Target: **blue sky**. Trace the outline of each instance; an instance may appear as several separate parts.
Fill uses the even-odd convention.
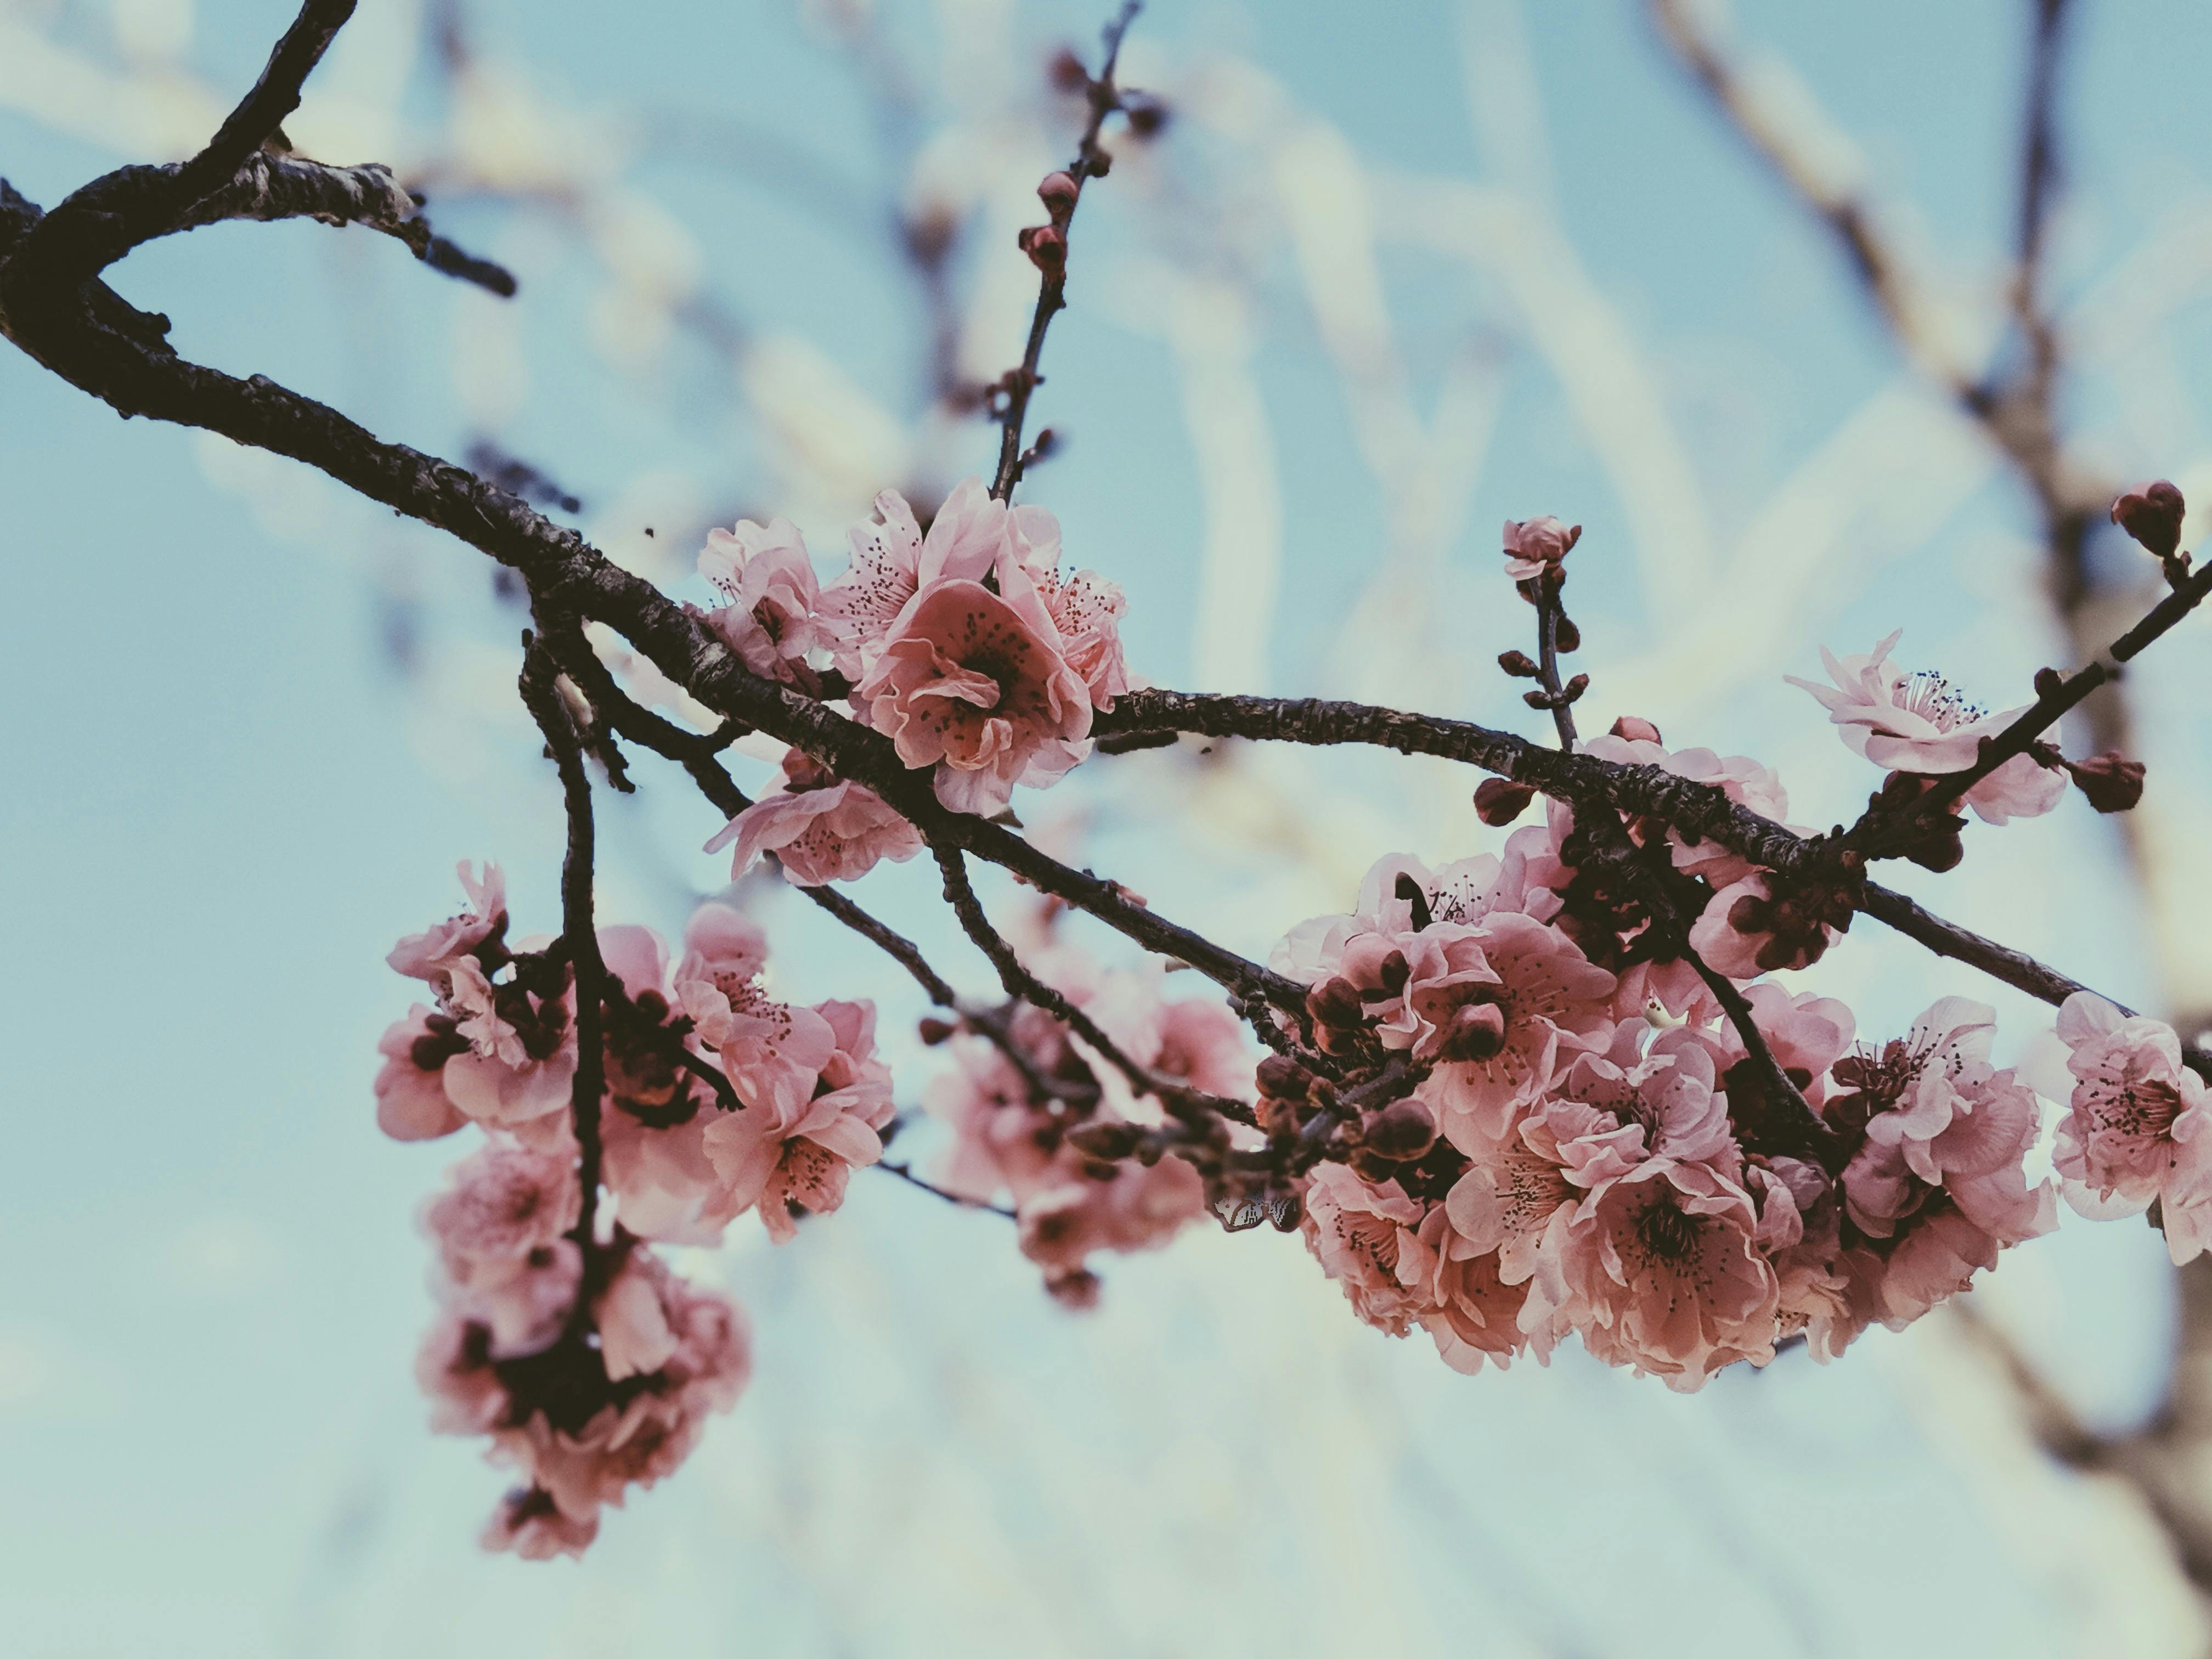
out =
[[[2094,1593],[2040,1566],[1945,1451],[1900,1345],[1875,1340],[1841,1367],[1781,1366],[1689,1401],[1565,1359],[1553,1372],[1463,1380],[1352,1326],[1306,1351],[1333,1293],[1279,1241],[1197,1240],[1170,1256],[1115,1265],[1097,1320],[1070,1321],[1037,1296],[993,1224],[857,1182],[850,1207],[781,1255],[747,1238],[726,1272],[759,1322],[762,1379],[701,1462],[611,1518],[585,1569],[537,1572],[471,1553],[499,1477],[432,1440],[408,1374],[428,1309],[424,1254],[410,1219],[453,1151],[384,1142],[368,1106],[382,1025],[409,1000],[382,964],[391,939],[447,912],[457,858],[507,865],[525,928],[553,923],[557,821],[532,743],[496,710],[517,619],[471,552],[282,468],[223,483],[234,467],[202,438],[121,421],[16,355],[0,356],[0,1001],[15,1178],[0,1224],[0,1615],[41,1653],[1187,1650],[1191,1632],[1304,1633],[1337,1629],[1330,1530],[1239,1496],[1304,1492],[1407,1577],[1393,1594],[1413,1643],[1473,1623],[1551,1652],[1713,1650],[1712,1608],[1747,1645],[1810,1653],[1924,1652],[2001,1633],[2002,1651],[2091,1651],[2075,1640]],[[1261,64],[1297,103],[1385,167],[1495,180],[1557,204],[1560,228],[1654,368],[1719,544],[1893,379],[1894,353],[1824,240],[1791,210],[1666,63],[1633,8],[1160,4],[1140,23],[1142,51],[1175,73],[1215,53]],[[472,436],[444,360],[484,327],[480,299],[412,266],[396,246],[313,226],[223,227],[133,256],[116,284],[168,314],[188,355],[330,398],[389,436],[452,454]],[[1108,182],[1085,202],[1072,310],[1054,330],[1041,416],[1070,435],[1036,479],[1072,547],[1126,586],[1132,662],[1164,684],[1188,671],[1203,501],[1176,393],[1172,352],[1123,321],[1137,261],[1170,241]],[[2019,6],[1874,0],[1850,8],[1741,7],[1855,139],[1938,270],[1970,277],[2008,237]],[[1453,352],[1496,352],[1499,420],[1438,590],[1478,668],[1524,623],[1492,582],[1492,525],[1556,510],[1589,526],[1577,556],[1603,703],[1607,653],[1640,649],[1656,604],[1625,552],[1632,525],[1510,305],[1462,268],[1416,249],[1388,256],[1384,276],[1424,407]],[[589,347],[599,275],[567,242],[499,204],[463,201],[441,228],[514,264],[529,391],[497,436],[587,499],[605,504],[644,471],[680,471],[713,503],[773,509],[777,474],[720,377],[680,352],[626,374]],[[882,185],[866,110],[842,61],[768,0],[617,12],[564,1],[471,9],[487,46],[586,110],[714,113],[775,129],[872,190]],[[643,155],[630,177],[690,232],[732,312],[808,340],[895,413],[913,413],[915,318],[910,294],[864,235],[697,158]],[[2078,138],[2055,283],[2076,295],[2176,215],[2202,211],[2211,156],[2186,114],[2212,52],[2197,8],[2087,5],[2067,112]],[[1836,561],[1791,599],[1807,636],[1774,647],[1806,671],[1905,622],[1908,657],[2023,685],[2053,646],[2036,618],[2019,494],[1993,474],[1910,532],[1904,552],[1863,574]],[[1327,689],[1327,653],[1384,541],[1356,435],[1279,251],[1251,289],[1260,344],[1252,363],[1285,480],[1282,599],[1267,672],[1284,692]],[[2138,1230],[2075,1225],[2033,1249],[2015,1306],[2092,1413],[2122,1418],[2147,1404],[2167,1319],[2156,1242]],[[2070,807],[1978,854],[1966,915],[2010,926],[2119,995],[2159,994],[2106,830]],[[2118,474],[2182,471],[2206,449],[2203,410],[2185,389],[2212,363],[2206,307],[2185,305],[2069,398]],[[1805,759],[1798,816],[1826,823],[1870,784],[1773,674],[1740,683],[1729,661],[1646,708],[1675,740]],[[1266,885],[1232,855],[1194,853],[1117,806],[1114,784],[1071,785],[1103,822],[1093,851],[1172,912],[1269,941],[1237,899]],[[665,926],[717,871],[691,851],[714,829],[642,764],[653,799],[610,805],[611,901]],[[1540,112],[1518,140],[1467,118],[1462,33],[1523,27]],[[1370,1441],[1323,1414],[1310,1440],[1239,1415],[1288,1365],[1382,1399],[1394,1418]],[[124,159],[0,107],[0,173],[49,206],[74,184]],[[908,1008],[894,981],[772,898],[787,973],[811,996],[871,989],[893,1025]],[[224,87],[244,85],[283,22],[267,0],[210,0],[198,12],[188,63]],[[1838,966],[1868,1018],[1901,1021],[1942,989],[1983,994],[1875,939]],[[2181,667],[2150,675],[2154,784],[2203,794],[2199,689]],[[1033,0],[1001,7],[1009,39],[1088,39],[1095,7]],[[394,591],[406,590],[435,677],[398,673],[384,644]],[[1894,1578],[1914,1636],[1847,1603],[1823,1576]],[[926,881],[890,872],[884,908],[946,949]],[[940,34],[928,8],[883,7],[893,37],[933,59]],[[848,1542],[975,1571],[862,1574]],[[1526,718],[1480,672],[1440,711]],[[1100,1631],[1025,1609],[1048,1584],[1102,1609]],[[1595,1540],[1615,1595],[1590,1595],[1560,1559]],[[1350,758],[1313,785],[1326,805],[1379,775]],[[1899,1560],[1899,1511],[1940,1519],[1920,1559]],[[58,14],[52,33],[100,51],[99,12]],[[401,105],[434,118],[425,76]]]

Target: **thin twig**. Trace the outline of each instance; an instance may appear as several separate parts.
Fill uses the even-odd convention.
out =
[[[1058,266],[1041,265],[1039,295],[1020,366],[1007,377],[1000,456],[991,494],[995,500],[1006,501],[1022,476],[1025,462],[1022,444],[1025,418],[1033,392],[1041,379],[1038,370],[1046,335],[1053,317],[1065,306],[1066,244],[1063,240]],[[1074,211],[1090,179],[1108,171],[1100,137],[1106,117],[1121,106],[1115,76],[1122,39],[1140,8],[1140,0],[1127,0],[1103,32],[1103,59],[1101,70],[1086,87],[1091,114],[1069,173],[1075,184],[1076,198],[1058,225],[1063,239],[1070,229]]]
[[[993,1214],[1012,1221],[1019,1221],[1017,1212],[1005,1206],[952,1193],[914,1173],[909,1166],[880,1159],[870,1167],[896,1176],[908,1184],[957,1206]]]

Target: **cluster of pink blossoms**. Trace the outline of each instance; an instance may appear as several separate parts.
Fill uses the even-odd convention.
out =
[[[706,904],[691,919],[680,959],[648,928],[606,926],[597,935],[608,979],[596,1128],[611,1214],[586,1238],[574,1096],[579,1067],[573,976],[556,951],[508,944],[503,884],[495,866],[479,880],[462,867],[471,908],[394,948],[391,965],[431,987],[436,1006],[418,1006],[386,1033],[375,1090],[380,1125],[398,1139],[435,1139],[473,1121],[487,1137],[424,1217],[440,1252],[442,1312],[421,1364],[442,1430],[490,1435],[495,1454],[524,1474],[486,1538],[532,1556],[580,1549],[594,1533],[598,1507],[669,1471],[688,1453],[705,1413],[732,1404],[747,1375],[746,1328],[734,1304],[673,1275],[645,1242],[710,1243],[748,1210],[779,1243],[793,1236],[795,1212],[837,1209],[852,1170],[877,1161],[893,1110],[889,1070],[876,1055],[872,1003],[784,1004],[763,987],[767,941],[757,925],[724,905]]]
[[[1593,1354],[1692,1389],[1736,1359],[1764,1364],[1793,1335],[1827,1358],[1874,1321],[1900,1327],[1966,1285],[1974,1269],[2054,1224],[2051,1188],[2027,1186],[2021,1164],[2040,1127],[2034,1092],[1990,1061],[1990,1012],[1954,998],[1936,1004],[1904,1041],[1854,1054],[1854,1018],[1841,1004],[1759,980],[1746,988],[1757,1024],[1787,1073],[1831,1132],[1830,1164],[1772,1118],[1761,1077],[1711,992],[1671,964],[1635,960],[1631,938],[1601,967],[1564,924],[1577,897],[1558,818],[1514,834],[1504,859],[1481,856],[1431,872],[1408,858],[1385,859],[1368,876],[1357,912],[1304,923],[1276,950],[1274,966],[1315,988],[1309,1004],[1324,1032],[1370,1031],[1385,1051],[1427,1066],[1411,1093],[1435,1125],[1431,1140],[1316,1169],[1304,1195],[1308,1243],[1363,1319],[1396,1334],[1421,1324],[1448,1362],[1462,1370],[1550,1350],[1571,1330]]]
[[[1060,526],[1045,508],[1006,506],[971,477],[953,489],[924,533],[909,504],[895,491],[877,497],[877,519],[852,530],[850,566],[834,583],[820,586],[799,532],[785,520],[712,533],[700,568],[728,600],[706,619],[750,671],[814,695],[841,695],[856,720],[890,736],[906,765],[933,769],[936,796],[948,808],[987,815],[1005,809],[1015,785],[1048,786],[1089,755],[1092,715],[1130,688],[1117,629],[1125,602],[1120,587],[1086,570],[1062,576]],[[738,867],[774,851],[796,881],[853,880],[882,858],[907,858],[921,848],[919,835],[869,790],[793,763],[779,793],[737,818],[714,845],[735,840]]]
[[[1065,1304],[1082,1308],[1096,1300],[1099,1282],[1086,1263],[1094,1252],[1132,1253],[1159,1247],[1206,1212],[1206,1187],[1190,1164],[1152,1150],[1140,1156],[1102,1157],[1121,1130],[1159,1127],[1165,1120],[1157,1098],[1136,1096],[1119,1071],[1090,1049],[1068,1026],[1041,1008],[1018,1004],[994,1035],[945,1033],[952,1064],[927,1085],[924,1106],[953,1136],[936,1176],[945,1190],[978,1202],[1012,1200],[1022,1252],[1042,1268],[1047,1290]],[[1055,908],[1042,905],[1019,937],[1031,969],[1089,1017],[1124,1056],[1158,1076],[1240,1103],[1255,1098],[1252,1050],[1235,1015],[1217,996],[1169,997],[1160,969],[1103,969],[1079,946],[1054,936]]]

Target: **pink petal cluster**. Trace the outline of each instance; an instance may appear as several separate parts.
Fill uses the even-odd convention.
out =
[[[1503,535],[1506,575],[1517,581],[1530,580],[1540,574],[1547,568],[1558,566],[1579,539],[1581,526],[1568,526],[1554,516],[1546,515],[1525,521],[1505,521]]]
[[[787,879],[804,887],[858,879],[882,860],[902,862],[916,855],[925,845],[918,830],[864,785],[836,779],[797,749],[786,751],[780,786],[731,820],[702,849],[711,853],[735,842],[731,878],[741,878],[764,854],[775,856]]]
[[[1655,766],[1684,778],[1720,788],[1729,800],[1777,822],[1786,822],[1789,799],[1778,776],[1759,762],[1742,756],[1722,757],[1709,748],[1668,750],[1655,738],[1647,739],[1608,732],[1581,741],[1578,750],[1614,763]],[[1748,874],[1752,867],[1741,856],[1712,841],[1688,842],[1677,829],[1664,831],[1676,869],[1706,878],[1716,887],[1724,887]],[[1629,832],[1640,844],[1647,838],[1647,826],[1632,820]]]
[[[1016,1012],[1005,1035],[1037,1076],[1071,1092],[1042,1094],[998,1044],[980,1035],[957,1035],[948,1043],[952,1064],[925,1090],[925,1109],[951,1131],[951,1143],[933,1173],[945,1189],[979,1202],[1012,1201],[1022,1251],[1042,1268],[1048,1290],[1070,1305],[1088,1305],[1098,1289],[1088,1260],[1097,1252],[1126,1254],[1158,1248],[1204,1213],[1204,1186],[1190,1166],[1178,1159],[1095,1161],[1066,1139],[1069,1128],[1118,1122],[1154,1126],[1163,1120],[1155,1100],[1137,1097],[1110,1066],[1090,1054],[1068,1028],[1034,1006]],[[1252,1060],[1232,1014],[1215,999],[1167,997],[1158,972],[1100,971],[1072,945],[1037,951],[1033,962],[1138,1065],[1208,1091],[1249,1102],[1255,1092]]]
[[[433,1425],[443,1432],[488,1436],[493,1459],[515,1468],[520,1481],[501,1503],[483,1535],[485,1547],[535,1559],[580,1553],[596,1537],[601,1509],[623,1504],[630,1488],[651,1486],[681,1465],[696,1443],[706,1416],[732,1407],[750,1376],[750,1340],[743,1312],[726,1297],[682,1280],[642,1246],[632,1245],[589,1311],[600,1340],[594,1346],[573,1321],[526,1352],[502,1353],[489,1328],[457,1299],[441,1314],[417,1360],[418,1377],[434,1403]]]
[[[1316,1168],[1303,1190],[1307,1243],[1364,1320],[1395,1334],[1425,1327],[1448,1362],[1462,1370],[1549,1350],[1571,1331],[1594,1356],[1692,1389],[1738,1360],[1764,1365],[1790,1340],[1831,1358],[1873,1322],[1902,1325],[1965,1286],[1974,1271],[2052,1224],[2054,1190],[2024,1173],[2039,1121],[2033,1093],[1989,1060],[1989,1011],[1954,998],[1936,1005],[1904,1041],[1853,1054],[1851,1013],[1833,1000],[1786,992],[1744,963],[1744,994],[1768,1048],[1820,1121],[1780,1121],[1762,1068],[1714,1002],[1632,1011],[1613,975],[1589,960],[1578,939],[1632,955],[1639,934],[1581,889],[1556,826],[1515,832],[1504,859],[1468,860],[1438,874],[1403,856],[1382,860],[1364,881],[1355,912],[1301,924],[1276,950],[1276,969],[1307,983],[1314,1041],[1333,1054],[1403,1057],[1426,1067],[1413,1093],[1433,1114],[1443,1142]],[[1649,955],[1635,964],[1644,988],[1668,982]],[[1815,1161],[1808,1135],[1833,1145]]]
[[[2194,1259],[2212,1243],[2212,1091],[2183,1060],[2180,1041],[2172,1027],[2145,1017],[2128,1015],[2094,994],[2081,991],[2067,999],[2057,1017],[2057,1034],[2069,1050],[2068,1068],[2075,1080],[2053,1158],[2069,1204],[2082,1214],[2100,1218],[2138,1212],[2156,1200],[2170,1253],[2177,1265]]]
[[[854,530],[852,568],[823,594],[822,609],[838,666],[854,679],[854,714],[892,738],[907,765],[935,768],[939,798],[954,809],[987,813],[1003,809],[1015,784],[1048,785],[1088,755],[1091,718],[1129,686],[1117,628],[1125,605],[1120,589],[1091,572],[1060,574],[1060,529],[1050,514],[1035,507],[1010,507],[991,498],[978,478],[957,487],[923,537],[907,503],[890,491],[877,501],[880,522]]]
[[[1881,641],[1873,652],[1838,659],[1824,647],[1821,658],[1833,684],[1827,685],[1790,676],[1787,681],[1811,693],[1826,708],[1849,747],[1879,766],[1916,775],[1940,775],[1966,770],[1976,763],[1981,741],[2004,730],[2025,708],[1985,715],[1937,674],[1908,673],[1887,659],[1902,629]],[[1967,792],[1964,799],[1984,820],[2000,825],[2013,817],[2035,817],[2052,810],[2065,793],[2066,774],[2024,755],[2009,759]]]
[[[776,519],[767,526],[741,520],[732,531],[712,530],[699,558],[699,570],[722,594],[725,604],[708,613],[707,623],[752,673],[814,691],[820,684],[808,659],[830,641],[817,617],[818,583],[801,534],[788,520]]]

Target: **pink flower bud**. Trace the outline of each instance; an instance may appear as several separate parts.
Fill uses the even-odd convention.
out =
[[[1501,778],[1492,778],[1478,786],[1473,799],[1480,821],[1493,827],[1501,827],[1514,821],[1525,811],[1536,793],[1533,787]]]
[[[2064,763],[2066,769],[2094,809],[2102,814],[2130,811],[2139,804],[2143,793],[2145,769],[2142,763],[2124,759],[2118,750],[2109,750],[2084,761]]]
[[[2171,558],[2179,547],[2185,505],[2181,491],[2169,481],[2155,480],[2117,497],[2111,508],[2111,521],[2122,526],[2130,537],[2161,559]]]
[[[1547,515],[1524,521],[1506,521],[1502,535],[1508,575],[1517,581],[1533,579],[1542,574],[1547,567],[1557,567],[1575,544],[1582,533],[1580,526],[1568,526],[1556,517]]]
[[[1065,226],[1074,209],[1079,192],[1079,187],[1076,180],[1066,171],[1056,171],[1045,176],[1038,187],[1037,194],[1047,208],[1054,225]]]
[[[1612,734],[1627,740],[1658,743],[1662,741],[1660,731],[1654,724],[1640,717],[1625,715],[1617,719],[1611,728]]]
[[[1049,276],[1057,276],[1065,269],[1066,240],[1064,232],[1055,225],[1024,228],[1018,238],[1018,244],[1039,270]]]

